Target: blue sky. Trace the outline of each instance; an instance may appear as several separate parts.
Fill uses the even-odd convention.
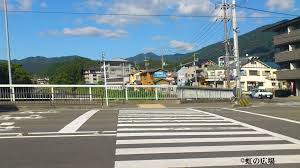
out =
[[[197,18],[157,17],[137,17],[90,15],[76,14],[56,14],[18,13],[9,12],[9,24],[11,39],[11,43],[12,59],[19,59],[32,56],[45,56],[50,57],[72,55],[79,55],[94,59],[99,59],[101,51],[105,51],[108,58],[129,57],[141,53],[152,51],[158,54],[184,53],[193,51],[212,43],[222,40],[223,36],[223,26],[220,19],[214,24],[215,17]],[[183,15],[206,15],[217,16],[221,15],[220,10],[216,5],[222,1],[220,0],[110,0],[8,0],[9,4],[9,10],[14,11],[49,11],[107,13],[138,14],[160,14]],[[243,9],[238,9],[240,33],[242,34],[252,30],[260,26],[278,21],[284,19],[291,19],[291,17],[265,13]],[[300,4],[298,0],[237,0],[238,4],[254,8],[294,14],[300,14]],[[5,54],[4,16],[2,11],[0,15],[0,59],[6,59]],[[262,18],[242,18],[246,16],[264,17]],[[0,8],[3,8],[3,0],[0,0]],[[207,31],[210,26],[212,28]]]

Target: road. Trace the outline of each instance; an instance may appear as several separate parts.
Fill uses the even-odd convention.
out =
[[[147,106],[147,108],[117,109],[55,109],[51,110],[47,109],[0,113],[0,167],[11,168],[54,168],[93,168],[97,167],[106,168],[138,168],[197,167],[220,167],[224,168],[255,167],[276,167],[293,168],[300,167],[300,115],[299,106],[285,106],[280,104],[272,106],[260,106],[248,108],[237,109],[217,107],[195,107],[191,108],[183,107],[174,108],[159,106]]]

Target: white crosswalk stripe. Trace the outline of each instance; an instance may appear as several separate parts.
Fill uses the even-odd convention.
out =
[[[277,164],[300,163],[300,141],[296,139],[262,129],[254,126],[210,113],[203,111],[191,109],[178,109],[174,110],[162,109],[158,109],[152,110],[148,109],[143,111],[137,110],[121,110],[119,114],[116,146],[116,155],[115,168],[135,168],[146,167],[144,168],[192,167],[223,166],[242,166],[246,164],[240,160],[246,156],[260,159],[268,157],[273,158]],[[298,151],[298,154],[290,155],[283,155],[277,153],[286,151]],[[278,152],[270,156],[258,155],[264,151],[273,152]],[[256,152],[248,156],[243,152]],[[237,158],[238,151],[240,154]]]

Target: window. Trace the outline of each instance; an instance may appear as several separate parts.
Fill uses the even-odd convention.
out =
[[[249,75],[252,76],[260,76],[257,70],[249,70]]]
[[[263,76],[267,76],[271,75],[271,72],[269,71],[264,71],[263,74]]]
[[[276,83],[272,83],[272,86],[276,86]]]
[[[241,76],[247,76],[247,71],[245,70],[241,70]]]
[[[264,84],[263,82],[262,82],[258,82],[258,86],[262,86],[263,88]]]

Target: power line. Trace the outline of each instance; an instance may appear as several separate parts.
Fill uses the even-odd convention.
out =
[[[265,10],[259,9],[248,7],[236,5],[236,7],[242,8],[250,10],[258,11],[266,13],[276,14],[281,15],[291,16],[295,17],[299,17],[300,15],[289,14],[289,13],[276,12]]]
[[[36,11],[14,10],[10,10],[7,12],[12,13],[23,13],[42,14],[56,14],[75,15],[90,15],[109,16],[119,16],[138,17],[169,17],[188,18],[212,18],[219,17],[216,15],[186,15],[168,14],[138,14],[120,13],[106,13],[88,12],[76,12],[58,11]],[[260,17],[254,16],[236,16],[239,18],[244,18],[255,19],[262,18],[260,19],[267,18],[285,18],[287,17],[269,16],[258,16]],[[291,16],[299,16],[297,15],[288,15]],[[3,10],[0,10],[0,12],[3,12]]]

